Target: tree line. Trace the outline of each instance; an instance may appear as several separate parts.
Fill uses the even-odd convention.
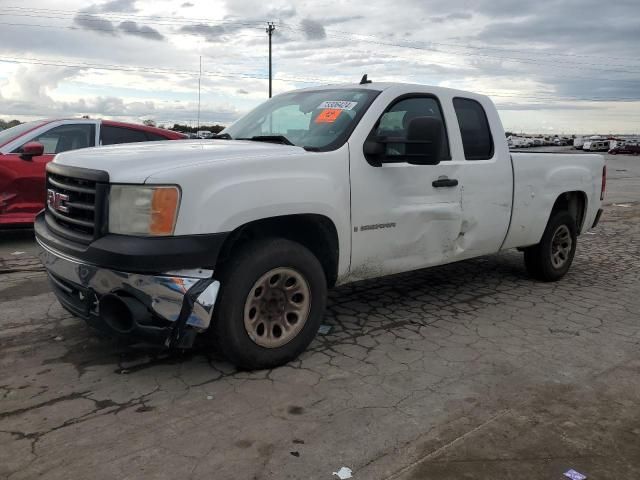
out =
[[[18,125],[23,123],[17,120],[5,121],[1,119],[0,120],[0,130],[11,128]]]
[[[184,133],[197,133],[197,131],[202,131],[206,130],[216,134],[223,130],[226,127],[218,124],[212,125],[201,125],[198,127],[191,127],[187,125],[177,124],[176,122],[171,129],[172,130]]]

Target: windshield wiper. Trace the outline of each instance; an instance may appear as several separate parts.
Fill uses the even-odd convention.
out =
[[[264,142],[277,143],[287,145],[295,145],[288,139],[282,135],[258,135],[260,136],[255,136],[248,138],[237,138],[237,140],[242,140],[259,141]]]
[[[230,134],[226,133],[221,133],[223,134],[216,134],[211,137],[213,139],[222,139],[231,140],[232,138]]]

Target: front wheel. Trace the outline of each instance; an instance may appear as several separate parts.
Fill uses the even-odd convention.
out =
[[[249,243],[233,256],[221,273],[221,291],[212,325],[214,337],[218,347],[229,361],[241,368],[248,369],[263,369],[281,365],[295,358],[306,349],[316,335],[325,310],[327,291],[327,283],[323,269],[317,258],[301,244],[281,238],[274,238]]]
[[[525,265],[529,274],[536,279],[548,282],[560,280],[568,271],[574,258],[577,241],[577,228],[573,216],[564,210],[553,214],[549,221],[539,244],[525,249],[524,254]]]

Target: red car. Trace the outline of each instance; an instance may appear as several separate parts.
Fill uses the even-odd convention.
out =
[[[57,154],[65,151],[102,145],[151,141],[174,140],[186,138],[182,133],[147,126],[103,120],[81,119],[58,119],[28,122],[0,132],[0,227],[10,226],[29,225],[33,223],[36,213],[44,208],[45,200],[45,166]]]

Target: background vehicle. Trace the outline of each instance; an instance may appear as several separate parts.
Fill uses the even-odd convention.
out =
[[[583,150],[588,151],[600,152],[604,151],[605,152],[609,150],[609,140],[587,140],[583,146]]]
[[[0,132],[0,226],[32,225],[37,212],[45,206],[45,166],[57,153],[99,145],[180,139],[185,137],[180,133],[148,126],[103,120],[79,119],[60,119],[29,122]]]
[[[509,147],[514,149],[525,148],[529,147],[529,143],[526,138],[511,136],[508,140],[508,145]]]
[[[640,155],[640,144],[636,143],[632,143],[622,142],[618,141],[608,152],[610,154],[627,154]]]
[[[540,153],[510,153],[496,108],[487,96],[445,88],[389,83],[370,83],[301,90],[279,95],[262,104],[212,140],[119,146],[61,154],[47,168],[51,201],[35,222],[36,238],[43,248],[41,258],[53,280],[53,289],[64,307],[94,326],[116,335],[144,338],[180,348],[190,346],[197,335],[207,331],[227,358],[243,368],[267,368],[285,363],[300,354],[314,338],[323,317],[328,288],[340,284],[459,261],[512,248],[523,249],[526,268],[535,279],[552,282],[565,276],[574,258],[578,235],[597,225],[605,184],[604,159],[599,155],[559,155]],[[108,216],[98,210],[90,216],[75,208],[78,185],[90,190],[89,205],[108,202]]]
[[[197,132],[197,137],[203,139],[210,139],[213,137],[213,133],[210,131],[206,130],[202,130]]]
[[[584,145],[585,140],[583,136],[576,136],[573,141],[573,147],[576,149],[582,150]]]

